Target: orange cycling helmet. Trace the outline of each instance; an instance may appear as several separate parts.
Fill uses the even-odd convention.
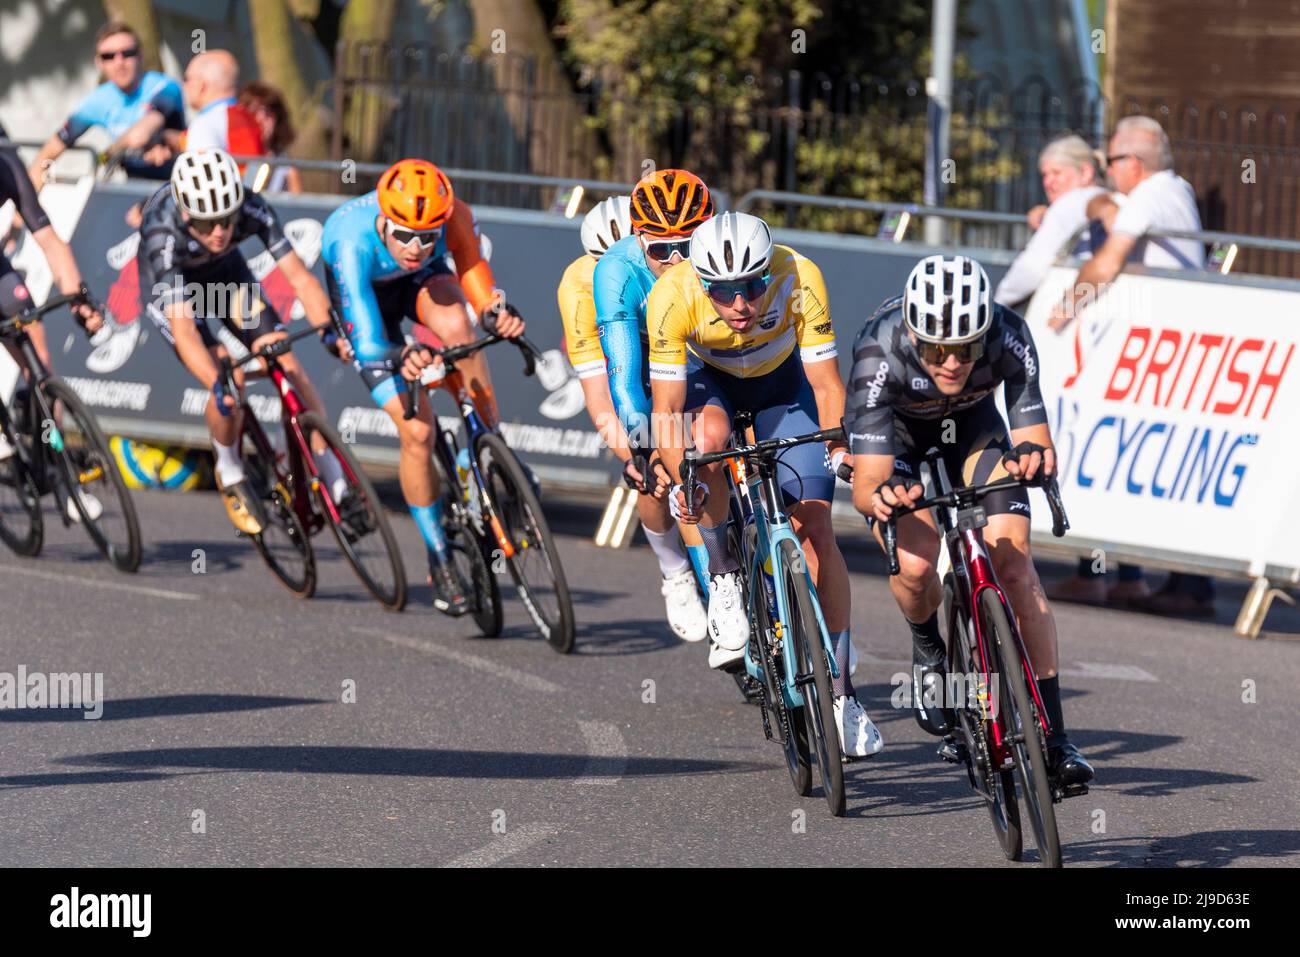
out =
[[[667,169],[657,171],[638,182],[631,193],[630,221],[635,231],[659,236],[687,235],[713,214],[714,208],[708,188],[698,176],[682,169]]]
[[[421,159],[403,159],[393,165],[380,176],[377,191],[378,204],[383,214],[399,226],[416,231],[432,230],[444,224],[451,214],[454,201],[452,186],[446,175],[432,163]]]

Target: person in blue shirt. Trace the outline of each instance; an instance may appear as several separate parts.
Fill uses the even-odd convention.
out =
[[[129,176],[160,180],[167,180],[171,171],[171,150],[156,141],[164,129],[185,130],[184,104],[180,85],[173,79],[155,71],[143,71],[139,37],[128,24],[111,21],[96,33],[96,63],[105,81],[79,103],[62,127],[46,142],[29,168],[29,174],[39,189],[48,179],[48,172],[54,160],[93,127],[102,126],[114,140],[107,154],[144,151],[142,155],[124,158],[123,168]]]
[[[511,339],[524,333],[524,320],[501,296],[481,247],[473,213],[465,202],[454,197],[450,181],[432,162],[405,158],[381,174],[376,190],[341,205],[326,221],[321,243],[330,299],[352,347],[358,369],[376,404],[391,416],[400,441],[399,480],[404,497],[425,542],[436,609],[455,616],[470,611],[468,587],[452,562],[442,523],[442,501],[432,455],[438,427],[429,402],[420,403],[417,417],[404,419],[404,392],[435,359],[417,343],[408,344],[403,325],[408,320],[432,333],[446,347],[473,342],[476,336],[466,304],[486,330]],[[458,363],[479,415],[490,428],[497,424],[498,414],[485,359],[481,353]]]
[[[651,464],[653,440],[650,425],[651,409],[645,304],[653,283],[670,267],[688,257],[690,234],[714,213],[713,199],[702,179],[685,170],[664,168],[638,181],[630,197],[630,223],[634,234],[615,241],[600,258],[594,270],[592,290],[597,326],[615,412],[628,438],[631,456],[625,467],[625,478],[644,492],[657,484],[645,472],[662,468],[656,456]],[[702,542],[693,526],[679,529],[697,574],[703,576],[707,563]],[[674,527],[667,503],[663,501],[659,521],[645,526],[647,534],[669,535]]]

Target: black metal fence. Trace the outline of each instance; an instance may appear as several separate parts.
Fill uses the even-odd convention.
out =
[[[697,89],[696,95],[668,97],[654,89],[635,89],[621,76],[572,77],[556,67],[513,55],[481,57],[422,45],[362,44],[340,48],[336,57],[334,158],[377,161],[400,155],[420,155],[452,167],[632,181],[654,166],[685,165],[738,196],[751,189],[774,189],[905,202],[922,200],[927,101],[922,82],[792,72],[754,76],[724,87],[717,77],[677,76],[664,87]],[[1300,176],[1299,114],[1239,105],[1151,102],[1125,97],[1114,111],[1094,85],[1058,92],[1037,78],[1006,90],[989,77],[960,80],[954,94],[948,205],[1020,213],[1043,199],[1036,166],[1038,152],[1052,136],[1074,130],[1098,147],[1118,116],[1142,112],[1159,120],[1171,136],[1178,171],[1197,189],[1205,228],[1286,237],[1298,236]],[[790,214],[792,225],[842,231],[875,231],[876,221],[862,212],[809,209]],[[532,189],[483,183],[468,185],[469,201],[534,207],[554,201]],[[1248,266],[1257,271],[1289,272],[1294,263],[1284,254],[1250,253]]]

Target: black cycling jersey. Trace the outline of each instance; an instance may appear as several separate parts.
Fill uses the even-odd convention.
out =
[[[0,206],[12,200],[28,229],[34,232],[49,225],[49,220],[39,202],[37,191],[16,149],[12,148],[0,149]],[[0,138],[4,138],[1,130]]]
[[[277,262],[293,250],[274,211],[258,194],[246,192],[236,219],[232,240],[226,250],[217,254],[210,253],[190,233],[175,202],[169,186],[163,186],[147,201],[142,214],[140,249],[137,256],[142,301],[164,312],[170,305],[186,299],[184,287],[187,282],[218,279],[225,273],[244,272],[237,267],[246,265],[238,246],[249,237],[258,236]]]
[[[925,369],[907,331],[899,296],[883,303],[865,324],[855,340],[845,419],[852,453],[898,455],[908,451],[896,435],[895,416],[917,420],[937,420],[972,408],[1006,384],[1005,401],[1012,430],[1047,422],[1046,413],[1038,385],[1038,364],[1031,334],[1022,316],[1000,305],[995,305],[991,324],[984,337],[984,353],[975,362],[963,391],[955,396],[943,395]]]

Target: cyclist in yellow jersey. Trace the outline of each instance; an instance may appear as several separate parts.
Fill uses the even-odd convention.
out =
[[[606,362],[597,325],[592,283],[596,263],[607,248],[620,238],[631,235],[630,202],[626,197],[615,197],[599,203],[584,217],[581,232],[585,253],[566,268],[557,292],[568,356],[582,384],[588,412],[609,447],[623,463],[626,484],[639,490],[643,479],[632,460],[630,447],[616,413],[606,372]],[[667,500],[668,482],[661,477],[649,494],[638,495],[638,514],[647,539],[659,563],[668,624],[679,638],[688,642],[702,641],[707,635],[707,620],[695,584],[695,576],[669,511]]]
[[[679,476],[686,443],[684,412],[689,418],[693,446],[705,454],[726,448],[735,412],[752,412],[755,438],[788,437],[840,426],[846,400],[824,282],[816,265],[786,246],[774,246],[766,223],[745,213],[723,213],[705,222],[691,236],[689,261],[671,267],[650,290],[646,311],[657,449],[670,472]],[[847,444],[842,441],[794,446],[782,455],[780,481],[795,533],[800,538],[836,650],[835,712],[843,750],[849,756],[873,755],[883,747],[881,736],[854,696],[850,675],[850,601],[847,569],[832,532],[830,505],[834,489],[832,471],[847,463]],[[710,560],[709,631],[714,644],[709,664],[721,668],[743,655],[750,631],[740,589],[737,558],[728,550],[729,498],[721,463],[700,469],[701,486],[695,502],[686,503],[681,485],[673,486],[669,500],[685,522],[697,521]]]

